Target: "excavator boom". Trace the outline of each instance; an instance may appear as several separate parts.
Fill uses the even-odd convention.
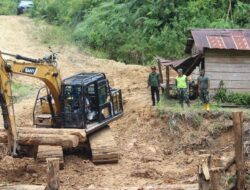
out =
[[[4,123],[4,128],[9,130],[8,131],[8,138],[9,152],[11,152],[16,155],[16,148],[17,134],[17,130],[16,126],[14,113],[12,96],[10,75],[11,74],[6,71],[6,63],[0,54],[0,103],[2,110],[3,117]]]

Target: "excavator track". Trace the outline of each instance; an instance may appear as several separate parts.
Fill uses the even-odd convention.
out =
[[[119,156],[118,148],[116,143],[112,134],[112,132],[109,126],[106,126],[106,127],[94,133],[89,136],[89,141],[92,153],[92,159],[93,163],[97,164],[106,163],[114,163],[118,162]]]

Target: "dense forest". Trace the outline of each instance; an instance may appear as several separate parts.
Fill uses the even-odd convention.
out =
[[[109,58],[125,62],[125,63],[146,64],[150,63],[156,55],[172,59],[184,56],[184,49],[187,37],[190,35],[190,28],[250,28],[250,19],[249,15],[250,9],[250,4],[248,0],[152,0],[56,0],[34,0],[34,8],[30,11],[30,16],[45,20],[49,23],[55,25],[69,28],[71,32],[69,34],[73,42],[85,47],[90,47],[98,51],[105,52]],[[9,5],[5,12],[6,15],[8,9],[10,10],[12,5],[8,4],[9,0],[2,0],[3,4]],[[12,4],[17,1],[11,0]]]

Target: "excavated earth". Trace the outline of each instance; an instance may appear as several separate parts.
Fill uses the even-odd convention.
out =
[[[149,92],[147,88],[147,77],[150,70],[149,67],[133,65],[128,65],[110,60],[94,58],[79,50],[75,47],[68,45],[62,45],[59,52],[58,61],[61,73],[64,78],[80,72],[104,72],[110,80],[111,86],[122,89],[125,113],[123,117],[111,124],[112,131],[118,144],[120,151],[120,159],[118,164],[94,165],[89,159],[89,155],[81,153],[65,155],[65,169],[60,171],[60,180],[62,189],[95,189],[104,187],[109,188],[118,189],[122,187],[129,189],[146,185],[160,185],[178,183],[197,183],[196,173],[197,173],[198,156],[203,153],[215,153],[220,154],[221,150],[226,151],[232,151],[233,139],[231,126],[232,122],[228,114],[221,113],[217,114],[201,114],[202,120],[201,122],[195,113],[177,114],[173,114],[169,113],[160,115],[155,108],[151,107]],[[48,50],[47,46],[41,43],[38,37],[33,33],[41,27],[30,19],[25,17],[9,16],[0,16],[0,51],[4,51],[36,58],[43,57]],[[4,155],[3,150],[0,156],[0,183],[6,183],[29,184],[45,184],[47,176],[46,173],[46,166],[35,162],[32,158],[14,158]],[[32,108],[36,94],[36,90],[30,92],[29,96],[15,103],[16,122],[18,126],[32,127]],[[43,84],[35,79],[14,76],[14,80],[33,86],[37,89]],[[59,49],[56,45],[55,49]]]

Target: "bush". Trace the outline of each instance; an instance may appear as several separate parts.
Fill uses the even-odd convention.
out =
[[[228,1],[220,0],[192,0],[188,1],[178,0],[170,0],[166,1],[158,0],[153,1],[137,0],[38,0],[34,0],[35,7],[32,11],[32,16],[44,19],[50,23],[57,25],[70,27],[73,32],[73,40],[84,47],[88,46],[97,51],[103,51],[110,58],[127,63],[146,64],[152,63],[156,55],[171,59],[176,59],[184,56],[184,49],[187,37],[190,37],[189,28],[230,28],[249,27],[249,20],[248,13],[250,9],[250,5],[244,0],[232,0],[233,13],[228,15]]]
[[[16,14],[18,2],[18,0],[1,0],[0,5],[0,15],[7,15]]]
[[[238,105],[250,105],[250,94],[248,93],[242,93],[228,92],[226,88],[224,87],[224,83],[222,80],[220,83],[220,86],[217,91],[214,97],[215,100],[219,103],[230,103]]]

